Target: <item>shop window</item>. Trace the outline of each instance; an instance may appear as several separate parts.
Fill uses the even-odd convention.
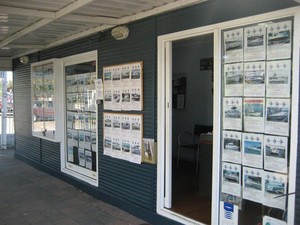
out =
[[[223,116],[221,142],[222,149],[221,184],[221,194],[220,221],[224,213],[233,212],[232,208],[237,208],[239,224],[276,224],[287,224],[287,215],[288,195],[289,177],[289,157],[290,127],[292,122],[290,118],[292,102],[291,92],[292,82],[292,64],[293,22],[291,18],[278,20],[229,29],[222,32],[222,48],[223,52],[222,77],[223,88],[222,95],[223,100],[222,111]]]
[[[33,135],[42,138],[53,141],[60,141],[61,134],[60,133],[61,129],[58,129],[58,127],[61,123],[61,105],[60,101],[58,97],[62,91],[60,84],[63,82],[60,79],[62,78],[61,70],[61,66],[54,58],[53,60],[49,60],[32,64],[31,68],[32,100],[31,104],[32,108],[32,131]]]

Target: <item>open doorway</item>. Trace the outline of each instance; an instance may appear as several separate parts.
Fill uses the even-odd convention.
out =
[[[184,216],[205,224],[211,224],[211,208],[212,176],[212,137],[213,113],[213,33],[172,42],[172,128],[172,205],[171,210]]]

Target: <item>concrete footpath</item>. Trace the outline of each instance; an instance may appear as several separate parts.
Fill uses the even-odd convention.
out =
[[[13,150],[0,150],[0,225],[105,225],[146,225],[148,223],[129,214],[115,207],[96,199],[74,187],[56,178],[36,169],[25,163],[14,158],[13,155]]]

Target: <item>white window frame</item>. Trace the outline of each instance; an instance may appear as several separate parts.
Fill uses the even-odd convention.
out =
[[[35,122],[33,118],[34,116],[34,112],[33,105],[34,103],[32,97],[34,93],[33,92],[33,88],[31,87],[31,100],[32,128],[32,135],[36,137],[55,142],[61,142],[62,140],[62,116],[62,112],[63,112],[61,96],[63,93],[63,89],[62,85],[63,79],[62,70],[62,66],[61,61],[60,63],[58,59],[51,59],[47,60],[34,63],[31,64],[31,84],[32,86],[33,80],[33,68],[37,66],[40,66],[48,64],[53,64],[53,68],[54,90],[54,100],[53,98],[54,106],[54,115],[55,133],[54,137],[50,137],[42,135],[42,133],[38,133],[34,131],[34,124]]]
[[[158,80],[158,84],[157,122],[158,127],[157,138],[158,157],[157,164],[157,213],[170,219],[186,224],[203,224],[178,214],[166,208],[170,203],[168,198],[165,198],[165,190],[171,187],[170,180],[166,180],[165,167],[169,166],[171,156],[164,149],[171,149],[168,140],[171,134],[169,127],[170,125],[167,116],[172,103],[166,101],[171,90],[169,85],[171,73],[167,58],[168,58],[171,51],[167,52],[168,46],[172,46],[172,41],[203,35],[209,33],[214,33],[214,113],[213,117],[214,125],[213,151],[212,202],[212,215],[211,213],[212,224],[218,224],[219,220],[220,165],[221,155],[220,137],[221,133],[221,61],[221,31],[227,29],[265,21],[279,19],[287,17],[294,17],[293,56],[293,67],[291,105],[292,109],[291,114],[291,123],[290,149],[289,186],[288,193],[294,193],[296,189],[296,173],[298,134],[298,120],[299,66],[300,24],[300,7],[294,7],[288,9],[280,10],[258,15],[192,29],[164,35],[158,37]],[[288,195],[288,211],[287,224],[293,224],[295,216],[295,194]],[[171,173],[167,168],[166,173]]]
[[[61,171],[80,180],[84,181],[94,186],[98,187],[99,183],[98,160],[98,129],[96,129],[97,144],[96,149],[97,149],[96,156],[96,171],[89,170],[71,163],[67,163],[67,147],[66,120],[66,102],[65,79],[65,66],[72,65],[82,63],[95,60],[96,62],[96,72],[98,75],[98,54],[97,50],[93,51],[66,57],[61,59],[63,63],[63,75],[64,79],[63,84],[63,96],[62,94],[64,112],[63,113],[63,122],[64,126],[63,130],[64,134],[63,135],[63,139],[61,145]],[[96,121],[96,127],[98,127],[98,118]],[[98,115],[98,108],[95,114]]]

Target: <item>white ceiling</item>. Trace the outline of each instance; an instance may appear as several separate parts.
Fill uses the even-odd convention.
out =
[[[59,45],[116,26],[157,14],[202,2],[209,0],[50,0],[0,0],[0,57],[3,59],[9,59],[18,57],[47,48]]]

